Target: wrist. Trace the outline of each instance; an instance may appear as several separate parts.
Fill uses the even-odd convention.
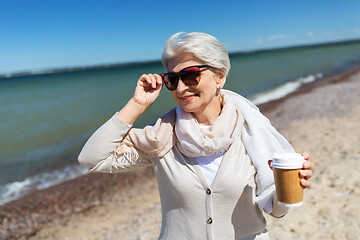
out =
[[[117,116],[123,121],[127,123],[132,125],[139,116],[146,111],[148,107],[136,102],[132,97],[125,106],[118,112],[117,111]]]
[[[134,111],[138,112],[140,115],[146,111],[150,106],[148,106],[138,101],[133,97],[132,97],[127,104],[128,106],[129,104],[129,108],[130,108]]]

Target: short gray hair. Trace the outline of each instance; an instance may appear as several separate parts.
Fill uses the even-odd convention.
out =
[[[199,32],[186,33],[182,32],[178,32],[170,37],[166,42],[163,50],[162,57],[162,62],[166,69],[168,69],[168,65],[170,60],[184,54],[190,53],[200,60],[205,64],[209,65],[217,70],[221,74],[226,77],[230,69],[230,62],[228,53],[224,45],[214,37],[208,34]]]

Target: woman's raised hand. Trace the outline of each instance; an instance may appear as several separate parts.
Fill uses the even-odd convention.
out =
[[[158,97],[161,91],[163,83],[161,76],[157,74],[143,74],[139,79],[133,96],[130,100],[117,114],[119,119],[130,124],[133,124],[137,118],[151,106],[155,101]]]
[[[138,104],[142,106],[147,109],[149,107],[153,104],[158,97],[161,91],[163,83],[161,76],[157,74],[143,74],[139,79],[137,83],[133,97],[133,100]]]

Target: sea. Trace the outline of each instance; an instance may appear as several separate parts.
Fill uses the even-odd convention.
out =
[[[79,68],[61,69],[6,74],[0,75],[0,205],[16,199],[28,193],[51,186],[88,173],[86,169],[77,162],[77,157],[86,141],[94,131],[125,105],[132,96],[138,77],[144,73],[161,73],[165,71],[160,61],[143,62]],[[225,87],[246,96],[257,105],[280,98],[294,91],[302,85],[347,69],[360,64],[360,40],[342,42],[235,53],[230,54],[231,68]],[[161,94],[151,108],[136,121],[135,127],[143,127],[154,122],[176,105],[169,91],[164,87]]]

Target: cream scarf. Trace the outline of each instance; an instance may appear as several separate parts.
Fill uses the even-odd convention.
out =
[[[273,176],[267,162],[271,157],[273,153],[294,152],[293,148],[283,136],[277,132],[270,122],[265,116],[261,114],[258,108],[245,98],[229,90],[221,90],[220,94],[223,98],[223,108],[221,113],[217,119],[211,124],[210,130],[205,132],[201,130],[197,121],[193,118],[191,114],[185,112],[180,108],[173,109],[162,118],[158,119],[154,126],[148,126],[143,129],[133,129],[129,132],[129,136],[136,147],[143,151],[150,157],[162,157],[171,150],[175,144],[184,155],[191,157],[208,156],[227,149],[240,133],[247,152],[257,171],[255,179],[257,184],[257,194],[255,201],[260,209],[268,213],[272,213],[272,200],[275,188]]]
[[[176,108],[176,118],[175,131],[177,138],[176,145],[181,152],[186,156],[194,158],[198,157],[209,156],[221,152],[226,151],[235,139],[240,134],[243,121],[242,117],[235,108],[235,105],[228,101],[227,96],[222,95],[222,112],[212,123],[209,129],[205,130],[201,129],[199,124],[192,114],[186,112],[178,106]]]

